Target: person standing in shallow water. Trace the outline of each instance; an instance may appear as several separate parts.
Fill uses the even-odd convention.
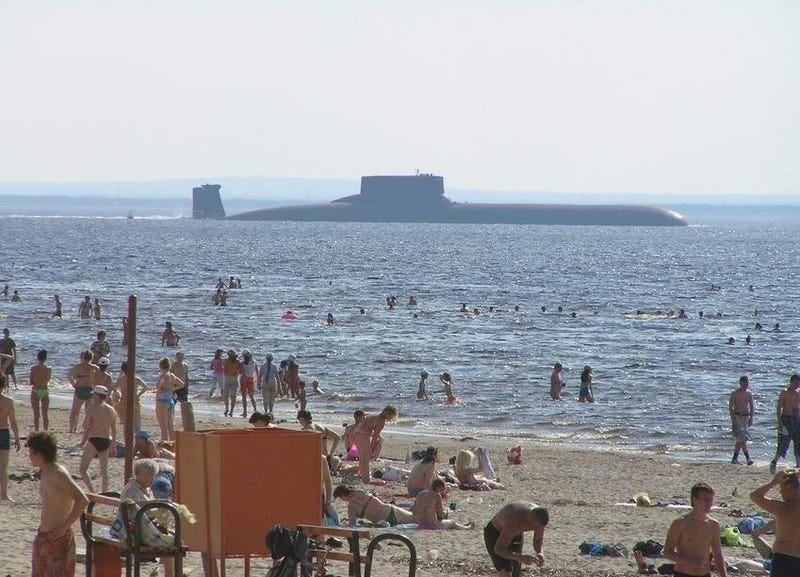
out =
[[[591,366],[586,365],[581,374],[581,384],[579,396],[579,401],[592,403],[596,401],[593,394],[592,379],[593,370]]]
[[[550,395],[552,400],[561,400],[561,393],[564,386],[563,380],[561,374],[564,366],[559,362],[556,362],[550,377]]]
[[[752,393],[749,389],[749,380],[747,376],[742,376],[739,380],[739,388],[732,392],[729,398],[729,411],[732,424],[732,433],[735,439],[735,446],[732,461],[733,464],[738,464],[740,450],[744,455],[748,466],[753,464],[747,448],[747,442],[751,439],[748,428],[753,425],[754,406],[754,402]]]

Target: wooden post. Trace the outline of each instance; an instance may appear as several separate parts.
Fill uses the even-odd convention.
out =
[[[136,384],[135,380],[136,370],[136,336],[137,314],[137,298],[134,294],[128,298],[128,311],[126,336],[127,346],[127,373],[126,408],[124,432],[124,443],[126,448],[124,480],[126,484],[133,476],[134,437],[134,424],[136,404]]]

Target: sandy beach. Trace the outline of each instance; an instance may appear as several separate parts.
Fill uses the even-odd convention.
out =
[[[444,505],[455,504],[455,520],[476,522],[476,529],[467,531],[405,531],[415,544],[419,558],[417,575],[428,577],[464,575],[496,575],[484,549],[482,527],[506,501],[529,500],[548,508],[552,519],[544,537],[545,567],[523,569],[523,574],[588,576],[593,575],[629,575],[637,573],[633,558],[592,557],[580,554],[578,547],[584,540],[623,545],[630,550],[636,542],[653,539],[663,544],[670,522],[686,511],[664,506],[647,508],[621,505],[638,492],[647,492],[652,502],[688,504],[691,484],[705,480],[716,489],[716,503],[722,507],[713,513],[723,526],[740,521],[729,513],[737,509],[754,514],[757,510],[747,497],[747,493],[770,478],[765,466],[752,467],[673,460],[669,456],[591,451],[525,445],[523,465],[508,465],[503,449],[514,442],[501,438],[439,438],[392,434],[391,424],[385,431],[384,456],[403,463],[407,454],[430,445],[439,446],[443,469],[447,467],[447,459],[461,449],[480,445],[488,447],[500,480],[509,488],[503,491],[479,492],[452,490]],[[0,574],[21,577],[29,574],[31,545],[39,519],[38,485],[35,480],[10,481],[9,493],[14,502],[0,502],[3,537]],[[59,440],[59,459],[72,473],[77,473],[79,435],[67,435],[66,410],[51,410],[51,428]],[[377,555],[373,575],[407,575],[405,549],[386,545]],[[244,419],[197,418],[199,429],[245,427]],[[24,450],[11,454],[9,473],[20,476],[34,471]],[[18,403],[16,412],[23,436],[33,422],[30,408]],[[123,479],[123,459],[113,459],[111,466],[112,489],[120,489]],[[403,484],[374,487],[377,495],[385,500],[405,492]],[[737,558],[758,556],[753,548],[728,547],[724,554]],[[253,560],[252,575],[264,575],[271,563],[265,558]],[[190,552],[185,565],[201,575],[199,554]],[[230,575],[243,575],[243,563],[232,559],[227,566]],[[146,411],[142,423],[152,431],[157,430],[152,412]],[[75,528],[79,553],[85,547],[77,523]],[[345,565],[333,564],[332,573],[347,574]],[[337,500],[337,509],[342,516],[347,509]],[[529,537],[525,543],[525,551],[532,549]],[[77,575],[83,575],[83,565],[79,565]],[[664,559],[651,560],[657,567]],[[409,500],[397,496],[398,504]],[[97,476],[95,464],[89,472]]]

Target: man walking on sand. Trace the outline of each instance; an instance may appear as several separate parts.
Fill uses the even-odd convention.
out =
[[[710,575],[711,569],[709,551],[713,554],[714,561],[719,577],[727,577],[725,562],[722,554],[719,523],[708,515],[713,505],[714,491],[710,486],[704,483],[697,483],[692,488],[690,494],[692,511],[672,523],[667,534],[664,550],[664,556],[675,563],[675,577],[704,577]]]
[[[83,481],[90,492],[95,492],[88,471],[89,466],[96,456],[99,460],[101,479],[101,492],[108,491],[108,463],[109,455],[116,452],[116,425],[117,415],[115,410],[105,402],[108,395],[108,388],[98,385],[93,388],[92,404],[87,408],[82,443],[83,451],[80,463],[79,470]]]
[[[31,577],[74,577],[76,566],[75,541],[72,526],[80,517],[88,503],[88,499],[83,492],[75,483],[65,468],[56,462],[57,454],[57,445],[55,437],[45,431],[29,435],[27,442],[29,457],[33,466],[40,469],[41,475],[39,489],[42,505],[39,529],[33,541],[31,573]]]
[[[535,564],[540,567],[544,564],[544,557],[542,551],[544,532],[549,522],[549,514],[547,510],[532,503],[524,502],[514,502],[506,505],[491,519],[484,529],[484,539],[487,550],[494,566],[498,571],[498,577],[504,577],[519,576],[521,569],[521,565],[528,565]],[[533,531],[533,547],[536,555],[522,555],[524,532]]]
[[[15,371],[15,366],[17,359],[17,346],[15,341],[10,336],[10,330],[7,328],[3,328],[3,337],[0,341],[0,353],[8,355],[13,359],[5,366],[4,373],[6,376],[10,377],[15,389],[18,389]]]
[[[729,398],[729,409],[732,426],[732,433],[735,439],[735,446],[732,463],[737,465],[740,451],[742,451],[745,457],[747,465],[753,465],[747,447],[747,442],[751,439],[748,428],[753,425],[754,405],[752,392],[749,390],[749,380],[747,376],[742,376],[739,380],[739,388],[733,391]]]
[[[757,505],[772,514],[775,520],[775,540],[773,546],[771,577],[797,577],[800,573],[800,478],[796,471],[779,471],[770,482],[754,490],[750,495],[751,500]],[[766,497],[767,493],[777,485],[782,499],[773,499]]]
[[[793,374],[786,389],[780,393],[777,404],[777,444],[775,456],[770,465],[770,472],[775,475],[778,459],[785,457],[790,443],[794,443],[794,450],[796,467],[800,467],[800,420],[800,375]]]

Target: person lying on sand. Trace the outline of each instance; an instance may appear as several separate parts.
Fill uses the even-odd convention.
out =
[[[348,525],[355,525],[358,519],[365,519],[373,523],[387,523],[391,526],[402,524],[412,523],[414,517],[411,511],[390,504],[384,503],[374,496],[362,490],[345,485],[338,485],[334,491],[333,497],[341,499],[347,503],[348,519]]]

